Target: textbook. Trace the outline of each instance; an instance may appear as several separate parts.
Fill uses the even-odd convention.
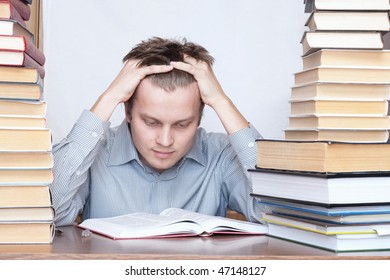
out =
[[[253,195],[259,195],[299,200],[316,203],[331,204],[361,204],[390,203],[390,174],[351,174],[344,175],[332,174],[320,174],[311,172],[263,170],[257,169],[249,169],[252,180]]]
[[[326,82],[314,82],[305,85],[299,86],[293,86],[291,89],[291,93],[290,100],[292,101],[306,99],[319,99],[344,100],[385,100],[389,99],[390,87],[388,84],[362,83],[348,83]]]
[[[358,172],[362,173],[381,172],[386,172],[390,171],[390,143],[364,143],[326,142],[315,141],[311,142],[301,141],[271,140],[273,139],[259,139],[255,142],[258,146],[258,152],[256,164],[258,168],[268,169],[306,171],[324,173],[341,173]]]
[[[304,129],[390,129],[390,116],[372,116],[368,115],[348,116],[327,115],[321,114],[312,114],[310,115],[290,115],[288,128],[297,129],[303,128]],[[0,119],[0,125],[1,123],[1,117]]]
[[[38,83],[42,80],[38,72],[38,70],[32,67],[22,67],[4,66],[0,66],[0,82],[26,83]]]
[[[105,218],[97,218],[87,219],[77,226],[113,239],[151,238],[191,236],[208,236],[214,234],[266,234],[268,230],[266,225],[253,223],[221,217],[212,216],[176,208],[167,208],[159,214],[139,213],[134,213],[120,216]]]
[[[283,239],[324,249],[337,252],[359,251],[382,250],[386,250],[390,249],[390,233],[380,235],[376,233],[368,234],[337,234],[329,235],[301,229],[270,223],[269,225],[269,235]]]
[[[43,101],[27,100],[22,100],[0,99],[0,115],[20,116],[33,117],[31,116],[38,117],[45,117],[47,109],[47,103]]]
[[[365,50],[343,49],[322,49],[317,51],[306,56],[302,56],[303,70],[311,69],[319,66],[327,67],[342,67],[371,68],[389,68],[390,62],[390,50]]]
[[[337,31],[382,31],[386,32],[390,30],[389,17],[387,12],[373,12],[369,11],[359,12],[349,12],[337,11],[333,12],[327,11],[325,12],[313,12],[310,16],[306,24],[310,31],[330,31],[328,30]]]
[[[389,0],[343,0],[345,1],[337,0],[304,0],[305,8],[305,12],[308,13],[318,10],[337,10],[341,11],[346,10],[367,10],[386,11],[390,9]]]
[[[291,129],[287,128],[285,131],[285,139],[292,141],[335,141],[344,142],[367,143],[384,143],[388,141],[389,137],[389,133],[387,129],[369,129],[365,130],[361,129],[302,129]]]
[[[307,55],[316,51],[320,49],[328,48],[345,49],[382,49],[384,45],[380,32],[372,31],[359,32],[357,31],[350,32],[346,31],[305,31],[301,41],[303,51],[302,55]]]
[[[290,101],[291,107],[291,115],[320,114],[350,115],[380,115],[382,116],[387,115],[388,109],[388,100],[344,100],[346,101],[338,100],[331,100],[323,99],[307,100],[303,99],[301,100],[296,100]]]
[[[2,151],[0,148],[0,170],[3,169],[49,169],[53,167],[53,156],[51,152],[47,151]]]
[[[29,40],[32,41],[34,40],[34,35],[25,27],[21,25],[18,21],[14,20],[7,20],[4,19],[0,20],[0,35],[19,36],[23,36]]]
[[[5,99],[31,100],[40,100],[42,97],[43,88],[41,84],[37,83],[12,83],[0,82],[0,98]]]
[[[24,116],[16,116],[4,115],[0,115],[0,128],[44,128],[46,124],[46,119],[43,117],[36,117],[32,116],[28,117]]]
[[[6,208],[9,207],[50,207],[52,203],[51,198],[50,191],[48,185],[0,185],[0,207]]]
[[[385,68],[349,67],[330,67],[320,66],[298,72],[294,74],[294,78],[295,86],[318,82],[324,83],[327,82],[350,83],[366,83],[370,84],[374,83],[389,84],[390,82],[390,68]]]
[[[390,222],[384,223],[360,223],[348,224],[334,223],[322,221],[312,220],[312,219],[295,216],[284,215],[279,213],[263,213],[260,221],[268,223],[281,225],[300,229],[319,233],[328,235],[333,234],[367,234],[386,233],[390,234]]]
[[[52,147],[51,135],[51,131],[45,128],[39,129],[16,129],[0,128],[0,146],[2,151],[51,151]]]
[[[0,222],[0,243],[3,244],[51,244],[54,236],[55,227],[52,222]]]

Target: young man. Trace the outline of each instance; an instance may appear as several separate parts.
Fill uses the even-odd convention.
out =
[[[50,185],[58,225],[72,224],[79,214],[84,218],[115,216],[135,212],[158,213],[168,207],[177,207],[212,215],[225,216],[227,208],[242,213],[251,221],[256,221],[255,201],[250,195],[251,183],[247,169],[254,167],[257,153],[255,139],[262,137],[244,118],[223,91],[212,70],[213,59],[203,47],[187,41],[152,38],[138,44],[125,56],[123,68],[108,88],[100,96],[92,108],[84,111],[67,137],[54,147],[54,182]],[[206,133],[199,125],[205,103],[216,111],[228,135],[221,133]],[[119,127],[110,128],[109,118],[117,106],[125,103],[126,118]]]

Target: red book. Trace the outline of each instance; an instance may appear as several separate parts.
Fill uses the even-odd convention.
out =
[[[14,51],[25,52],[36,61],[41,65],[44,65],[45,61],[45,57],[42,51],[35,46],[35,44],[33,44],[31,40],[27,39],[23,36],[4,36],[0,35],[0,51]]]
[[[0,0],[0,2],[9,3],[14,7],[23,19],[23,20],[27,21],[30,19],[31,13],[31,9],[29,5],[21,0]]]
[[[12,19],[18,21],[21,25],[26,26],[26,24],[22,17],[14,6],[8,1],[0,0],[0,19]]]
[[[30,67],[35,68],[38,72],[41,78],[43,79],[45,75],[45,71],[43,66],[38,63],[25,52],[23,51],[0,51],[0,65],[9,66],[19,66]]]

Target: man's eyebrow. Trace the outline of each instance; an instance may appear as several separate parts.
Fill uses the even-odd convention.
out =
[[[175,123],[187,122],[191,122],[195,120],[196,118],[196,116],[190,116],[190,117],[178,120],[173,123],[177,124]],[[161,121],[157,118],[147,114],[148,113],[142,113],[140,114],[141,118],[146,119],[151,119],[159,122]]]

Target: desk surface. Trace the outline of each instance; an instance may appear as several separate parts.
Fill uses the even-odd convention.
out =
[[[271,260],[276,259],[390,259],[390,251],[359,252],[349,253],[336,253],[267,236],[216,235],[209,237],[190,237],[155,239],[119,240],[114,240],[95,234],[88,237],[81,237],[82,230],[73,226],[60,228],[64,231],[61,236],[56,236],[52,244],[48,245],[0,245],[0,259],[108,259],[267,259]]]

